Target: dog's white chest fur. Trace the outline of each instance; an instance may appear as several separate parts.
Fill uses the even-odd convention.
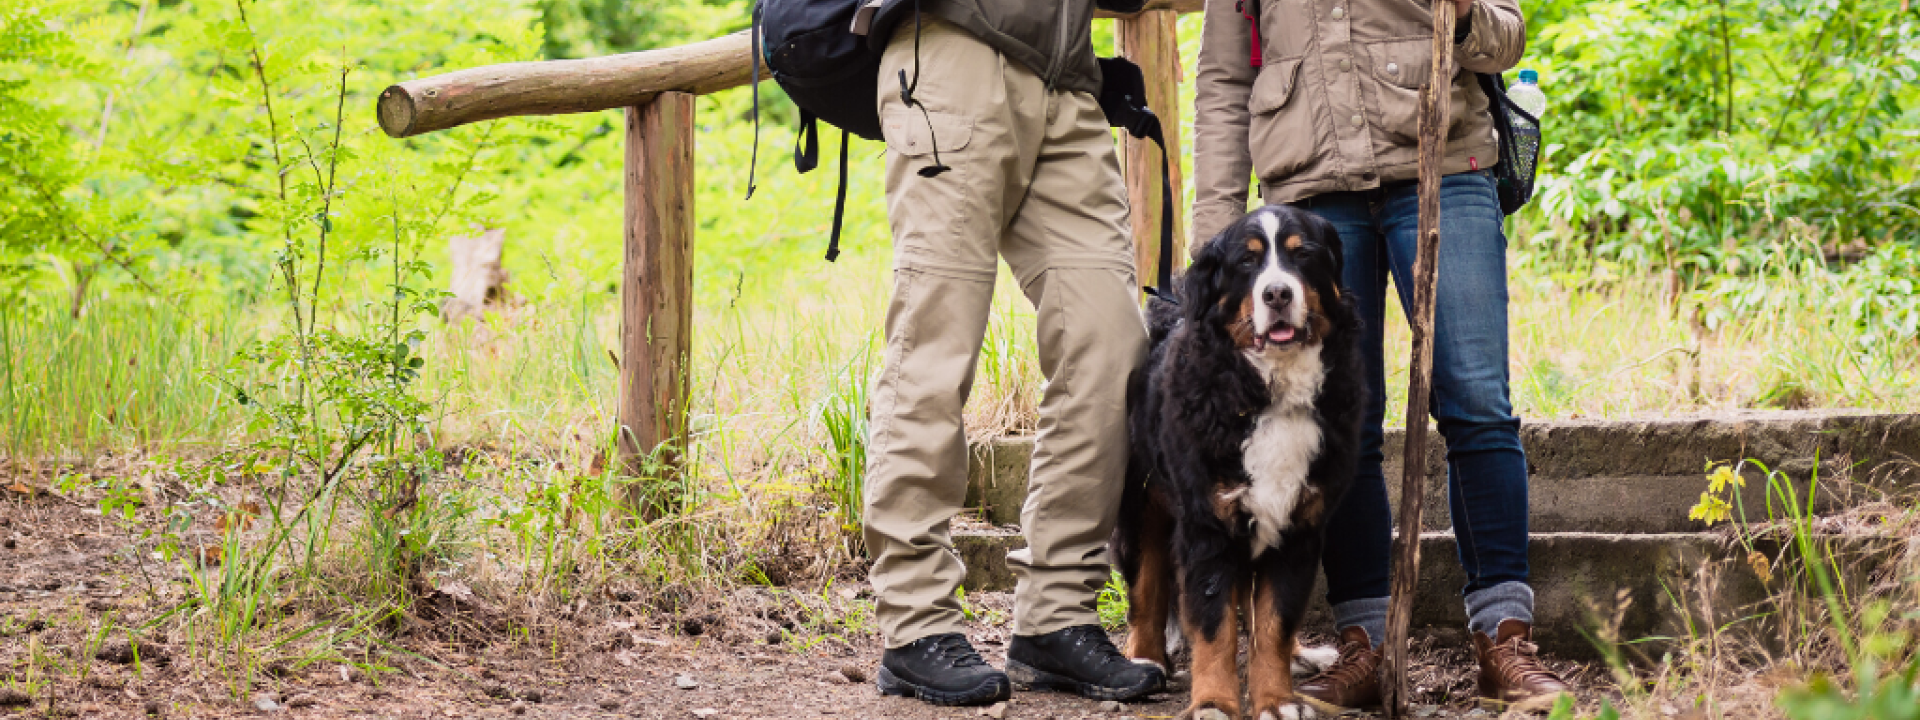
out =
[[[1281,353],[1263,354],[1247,353],[1247,358],[1268,382],[1273,401],[1256,419],[1254,428],[1242,446],[1243,466],[1251,482],[1240,504],[1254,518],[1251,553],[1256,557],[1276,544],[1280,533],[1290,526],[1292,513],[1307,491],[1307,473],[1322,446],[1322,434],[1314,413],[1314,403],[1326,375],[1318,346]]]

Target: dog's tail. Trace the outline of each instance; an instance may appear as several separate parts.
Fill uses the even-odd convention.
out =
[[[1147,443],[1141,442],[1137,420],[1142,414],[1140,405],[1145,399],[1147,371],[1142,368],[1128,383],[1128,411],[1131,434],[1134,439],[1129,443],[1127,467],[1120,499],[1118,517],[1109,540],[1110,553],[1123,578],[1131,585],[1136,579],[1140,564],[1140,548],[1139,543],[1140,523],[1148,498],[1147,484],[1151,460]]]
[[[1150,347],[1158,348],[1182,318],[1178,300],[1174,295],[1166,294],[1173,291],[1163,291],[1163,294],[1156,295],[1148,299],[1145,312],[1149,333]]]

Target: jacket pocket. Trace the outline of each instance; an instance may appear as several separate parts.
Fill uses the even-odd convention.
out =
[[[1305,98],[1294,102],[1303,58],[1297,57],[1267,62],[1257,75],[1248,102],[1248,109],[1251,115],[1248,141],[1257,174],[1263,179],[1280,180],[1304,167],[1313,159],[1318,148],[1312,120],[1313,112]]]
[[[937,141],[940,153],[954,153],[965,149],[970,143],[974,125],[970,118],[949,113],[929,111],[924,118],[918,109],[896,107],[887,109],[882,119],[883,136],[890,150],[904,156],[915,157],[931,154]]]
[[[1249,100],[1249,111],[1255,115],[1264,115],[1284,107],[1292,94],[1303,57],[1275,62],[1262,68],[1256,77]]]
[[[1431,37],[1416,37],[1365,43],[1370,82],[1369,112],[1376,131],[1375,135],[1377,150],[1418,144],[1419,87],[1428,79],[1432,68]]]

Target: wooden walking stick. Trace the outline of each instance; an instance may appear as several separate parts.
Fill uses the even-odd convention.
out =
[[[1426,441],[1434,342],[1433,337],[1441,210],[1439,198],[1453,71],[1454,4],[1448,0],[1432,0],[1433,31],[1431,76],[1421,90],[1418,132],[1418,247],[1413,276],[1413,301],[1409,320],[1412,342],[1400,502],[1384,657],[1384,704],[1390,718],[1407,718],[1407,638],[1419,570],[1419,556],[1426,468]]]

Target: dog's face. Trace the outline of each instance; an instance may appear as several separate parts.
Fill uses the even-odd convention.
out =
[[[1332,328],[1324,303],[1338,300],[1342,258],[1341,242],[1329,222],[1309,212],[1275,204],[1255,210],[1207,242],[1184,278],[1183,303],[1189,303],[1188,320],[1215,323],[1227,332],[1241,350],[1261,354],[1280,354],[1318,345]]]

